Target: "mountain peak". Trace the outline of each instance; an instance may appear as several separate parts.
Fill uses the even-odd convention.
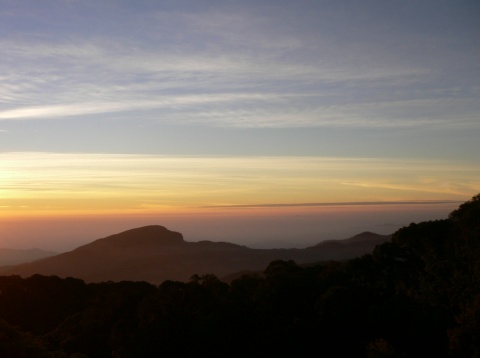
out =
[[[85,248],[90,248],[94,247],[97,249],[103,247],[121,247],[126,248],[130,247],[141,248],[152,246],[162,246],[181,245],[185,242],[181,233],[171,231],[164,227],[159,225],[151,225],[125,231],[103,238],[97,240],[89,244],[79,247],[77,250]]]
[[[365,231],[350,238],[342,241],[345,243],[350,243],[357,242],[355,243],[366,242],[379,242],[388,241],[391,237],[391,235],[383,235],[367,231]]]
[[[178,236],[184,238],[180,233],[172,231],[163,226],[159,225],[150,225],[141,227],[127,230],[120,233],[109,236],[110,237],[126,237],[135,236],[140,237],[151,236],[157,237]]]
[[[323,241],[308,249],[324,249],[328,247],[331,248],[337,248],[337,250],[339,246],[351,246],[349,247],[358,246],[365,246],[365,248],[377,245],[390,240],[391,235],[383,235],[367,231],[366,231],[346,239],[340,240],[329,240]]]

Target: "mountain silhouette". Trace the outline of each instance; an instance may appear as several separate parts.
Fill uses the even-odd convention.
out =
[[[311,263],[328,260],[344,260],[371,252],[376,245],[389,240],[390,236],[371,233],[363,233],[346,240],[322,242],[314,246],[303,249],[254,249],[226,242],[213,242],[209,241],[191,242],[184,241],[182,234],[169,230],[162,226],[153,225],[134,229],[100,239],[79,247],[75,250],[33,262],[15,266],[2,274],[14,274],[26,277],[36,274],[79,278],[89,282],[118,281],[146,281],[157,284],[167,280],[188,281],[193,274],[214,274],[219,277],[224,277],[233,273],[248,270],[263,270],[272,260],[293,260],[299,263]]]
[[[41,249],[18,249],[4,248],[0,248],[0,267],[5,266],[17,265],[23,263],[34,261],[43,258],[59,254],[57,252],[40,250]]]

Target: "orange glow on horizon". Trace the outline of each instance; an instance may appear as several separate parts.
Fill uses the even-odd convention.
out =
[[[467,200],[480,188],[480,171],[467,165],[436,161],[353,158],[291,157],[179,157],[173,156],[38,153],[0,153],[0,218],[35,218],[112,216],[187,215],[275,215],[317,212],[325,209],[309,207],[280,207],[285,204],[324,203],[429,200]],[[330,207],[329,212],[347,209]],[[271,207],[254,207],[265,204]],[[375,207],[369,206],[371,212]]]
[[[68,251],[99,238],[137,227],[149,225],[161,225],[183,234],[186,241],[210,240],[215,241],[226,241],[249,246],[264,242],[268,247],[272,247],[283,240],[287,240],[289,247],[305,247],[327,239],[337,239],[346,238],[364,231],[373,231],[379,233],[388,234],[411,222],[446,218],[451,211],[459,206],[454,203],[443,204],[359,205],[345,205],[321,207],[257,207],[227,208],[197,208],[170,210],[151,212],[122,212],[82,213],[62,212],[54,214],[47,212],[19,215],[0,216],[1,239],[0,247],[21,248],[30,248],[35,247],[59,251]],[[272,244],[267,243],[272,240]]]

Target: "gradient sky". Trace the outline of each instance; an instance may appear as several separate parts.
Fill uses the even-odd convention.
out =
[[[358,229],[374,229],[388,222],[385,233],[413,220],[444,217],[448,212],[480,191],[480,4],[477,0],[451,1],[171,1],[0,0],[0,230],[0,246],[21,247],[32,245],[64,249],[139,224],[173,224],[170,228],[191,235],[185,239],[215,238],[230,241],[228,236],[250,244],[264,236],[306,244],[327,234],[348,235]],[[335,217],[369,225],[352,225],[349,231],[327,227],[330,222],[345,228]],[[394,223],[384,216],[388,212],[405,218]],[[404,217],[405,207],[417,216]],[[376,222],[365,219],[367,214],[379,218]]]

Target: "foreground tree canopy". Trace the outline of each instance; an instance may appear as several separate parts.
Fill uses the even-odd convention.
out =
[[[88,284],[74,278],[63,279],[37,275],[24,279],[17,276],[0,276],[0,357],[189,357],[193,356],[226,357],[278,356],[371,357],[473,357],[480,355],[480,194],[451,213],[447,219],[412,224],[397,231],[390,242],[377,246],[371,254],[344,262],[330,262],[301,266],[292,261],[273,261],[262,273],[245,275],[228,284],[211,275],[195,276],[188,282],[166,281],[158,287],[144,282],[111,282]]]

